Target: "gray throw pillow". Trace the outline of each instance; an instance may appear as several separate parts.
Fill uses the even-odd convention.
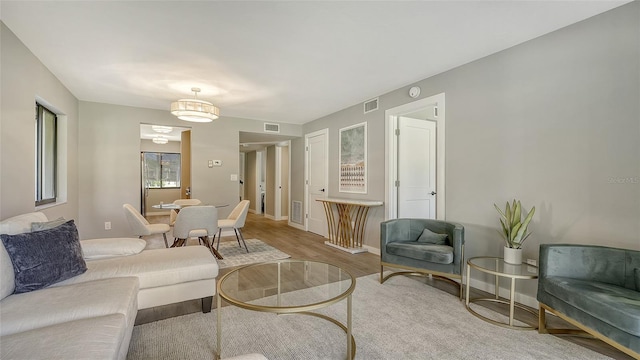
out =
[[[31,225],[31,231],[38,231],[55,228],[56,227],[65,223],[67,221],[62,217],[58,217],[60,218],[51,221],[43,222],[32,222]]]
[[[72,220],[52,229],[14,235],[1,234],[0,237],[11,259],[15,275],[15,293],[22,293],[44,288],[53,284],[84,273],[87,269],[80,244],[78,233],[74,221]]]
[[[438,245],[445,245],[447,242],[448,235],[446,234],[441,234],[435,233],[425,228],[420,235],[417,240],[418,242],[431,244]]]

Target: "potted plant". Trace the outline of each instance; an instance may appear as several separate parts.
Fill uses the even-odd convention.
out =
[[[494,206],[501,216],[500,220],[502,228],[501,233],[505,241],[504,252],[504,261],[511,264],[522,264],[522,245],[527,238],[532,234],[527,232],[528,226],[535,212],[535,207],[532,207],[525,218],[523,219],[522,207],[520,202],[514,199],[512,205],[507,202],[504,211],[494,204]]]

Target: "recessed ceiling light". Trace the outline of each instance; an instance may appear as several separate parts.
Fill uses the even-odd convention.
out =
[[[152,130],[159,133],[165,133],[163,134],[169,133],[173,131],[173,127],[167,126],[156,125],[152,125]]]

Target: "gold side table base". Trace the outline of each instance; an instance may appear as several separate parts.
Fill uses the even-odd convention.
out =
[[[537,326],[518,326],[514,324],[515,307],[528,312],[537,318],[538,314],[533,310],[527,308],[522,305],[515,302],[516,288],[516,280],[529,280],[538,278],[537,267],[523,264],[513,264],[505,263],[502,258],[492,257],[475,257],[467,260],[466,277],[466,291],[465,306],[467,310],[475,316],[492,324],[512,329],[523,330],[534,330],[538,328]],[[478,298],[470,299],[471,268],[486,274],[493,275],[495,279],[495,298]],[[497,321],[481,315],[470,307],[470,303],[476,303],[482,301],[487,301],[502,304],[509,305],[509,310],[508,323]],[[510,282],[509,301],[500,299],[499,294],[499,278],[508,278]]]
[[[473,303],[477,303],[482,301],[486,301],[510,305],[510,302],[505,300],[489,298],[477,298],[473,299],[469,299],[469,303],[464,305],[470,313],[479,318],[483,320],[502,327],[519,330],[535,330],[539,327],[535,326],[525,326],[511,325],[507,323],[502,322],[491,319],[480,314],[471,308],[469,304]],[[538,316],[536,312],[521,305],[517,303],[513,306],[528,312],[537,317]],[[513,321],[513,317],[511,316],[511,321]]]

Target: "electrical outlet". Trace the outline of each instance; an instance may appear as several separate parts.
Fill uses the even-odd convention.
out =
[[[527,259],[526,263],[527,263],[528,265],[537,266],[537,261],[534,259]]]
[[[105,230],[111,230],[111,222],[105,222],[104,225]]]

